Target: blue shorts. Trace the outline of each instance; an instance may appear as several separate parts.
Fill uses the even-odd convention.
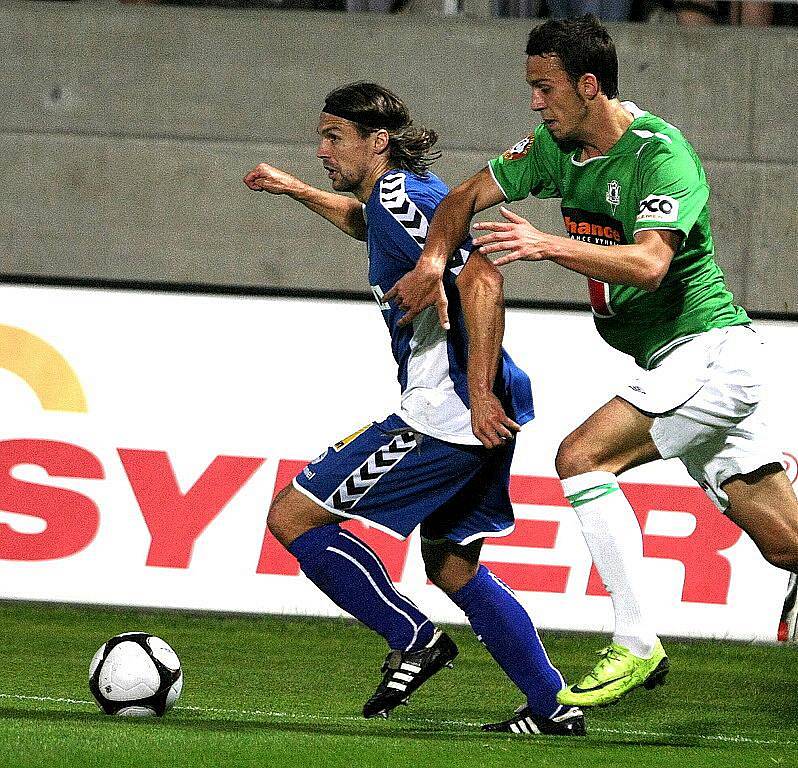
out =
[[[513,530],[514,518],[508,488],[515,441],[496,449],[449,443],[414,431],[395,413],[380,423],[374,423],[331,447],[309,464],[294,480],[294,487],[330,512],[345,518],[357,518],[370,525],[405,539],[420,524],[423,537],[431,540],[448,539],[463,545],[480,538],[508,535]]]

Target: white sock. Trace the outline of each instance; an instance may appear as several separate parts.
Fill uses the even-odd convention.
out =
[[[615,617],[614,642],[627,648],[636,655],[645,658],[651,658],[657,637],[645,617],[639,590],[642,583],[642,562],[643,556],[642,533],[633,510],[618,484],[617,478],[612,472],[594,471],[581,474],[561,481],[564,493],[578,515],[584,537],[598,571],[612,600]]]

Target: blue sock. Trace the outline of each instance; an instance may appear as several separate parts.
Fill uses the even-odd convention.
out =
[[[330,524],[309,530],[298,538],[287,548],[298,560],[305,575],[337,605],[383,637],[393,650],[415,650],[425,647],[431,640],[435,630],[433,623],[409,600],[396,591],[377,555],[362,541],[336,524]]]
[[[557,669],[551,664],[529,616],[512,591],[482,564],[474,578],[458,591],[448,596],[465,612],[474,631],[501,668],[525,695],[532,713],[546,717],[552,717],[565,710],[556,702],[556,694],[564,685],[563,678]]]

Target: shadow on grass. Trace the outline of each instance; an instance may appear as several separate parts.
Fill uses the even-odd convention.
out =
[[[68,723],[104,726],[144,728],[161,727],[179,731],[196,730],[221,733],[262,732],[266,731],[296,733],[312,735],[334,735],[400,739],[405,737],[417,739],[440,740],[449,740],[456,734],[458,739],[484,739],[487,735],[476,729],[472,731],[453,728],[447,725],[423,724],[394,721],[390,724],[383,721],[326,722],[274,719],[254,720],[250,719],[207,717],[182,713],[177,717],[168,715],[164,718],[142,718],[110,717],[99,712],[81,712],[65,710],[45,710],[21,707],[7,708],[0,707],[0,720],[28,720],[37,722]]]
[[[98,712],[64,711],[0,707],[0,720],[25,720],[39,722],[73,724],[86,727],[165,728],[173,732],[191,731],[224,734],[290,733],[311,736],[332,736],[436,742],[479,742],[485,744],[517,743],[521,740],[537,741],[564,749],[570,749],[589,743],[600,743],[603,747],[632,748],[643,746],[693,749],[722,748],[729,745],[721,742],[710,743],[693,735],[675,733],[642,735],[604,732],[600,729],[588,734],[588,738],[527,737],[504,734],[488,734],[477,730],[447,725],[425,724],[403,721],[306,722],[275,719],[271,720],[222,719],[182,714],[178,717],[154,718],[111,718]]]

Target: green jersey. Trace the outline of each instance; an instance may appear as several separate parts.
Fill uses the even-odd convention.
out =
[[[673,229],[684,235],[661,284],[655,291],[588,278],[590,300],[598,333],[613,347],[632,356],[640,367],[651,368],[673,343],[713,328],[750,323],[747,313],[734,303],[715,258],[708,209],[709,188],[700,160],[679,129],[626,101],[623,106],[635,116],[632,124],[606,155],[579,161],[580,149],[566,150],[558,145],[544,125],[504,154],[490,162],[491,174],[509,202],[530,196],[562,198],[561,210],[569,237],[602,246],[633,244],[635,233],[647,229]]]

